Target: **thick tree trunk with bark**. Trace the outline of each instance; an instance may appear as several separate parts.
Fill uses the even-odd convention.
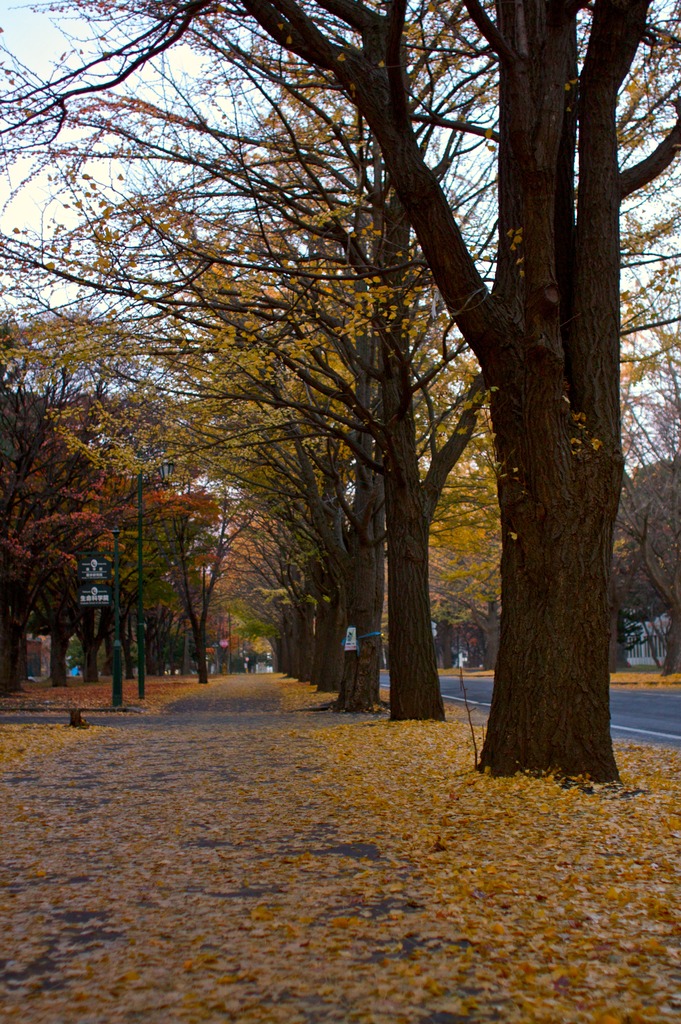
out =
[[[60,627],[59,619],[52,624],[50,652],[50,678],[52,687],[66,687],[68,683],[67,660],[67,655],[70,638],[70,633]]]
[[[20,671],[20,647],[22,634],[18,632],[13,623],[10,610],[5,607],[0,607],[0,695],[8,694],[21,688]]]
[[[163,667],[161,641],[161,632],[159,628],[159,622],[158,613],[155,609],[147,613],[146,620],[145,651],[145,671],[147,676],[157,676],[163,674]]]
[[[340,712],[367,712],[376,708],[380,701],[381,624],[384,592],[384,532],[383,487],[381,478],[365,465],[358,463],[356,467],[354,503],[351,528],[347,537],[348,548],[346,564],[347,626],[356,628],[357,650],[345,649],[343,671],[339,695],[335,707]],[[369,457],[372,449],[369,437],[360,439]]]
[[[389,538],[388,565],[388,605],[391,657],[390,688],[391,718],[396,720],[413,719],[429,719],[444,720],[444,710],[436,661],[430,611],[428,542],[429,524],[420,500],[420,488],[410,486],[407,480],[386,467],[385,489],[386,499],[386,527]]]
[[[282,644],[281,637],[277,637],[270,640],[270,646],[272,651],[273,665],[273,671],[276,673],[283,673],[282,664]]]
[[[344,667],[344,653],[342,643],[345,631],[346,615],[344,595],[337,591],[335,595],[319,601],[317,607],[316,624],[314,644],[314,657],[310,681],[320,692],[339,693]]]
[[[485,649],[483,661],[483,668],[489,670],[494,671],[497,661],[499,649],[500,635],[500,619],[498,603],[496,600],[492,600],[487,603],[487,614],[480,620],[480,625],[483,631],[485,639]]]
[[[189,609],[189,619],[191,631],[191,636],[194,643],[198,680],[200,684],[208,684],[208,670],[204,637],[204,621],[194,613],[193,609]]]
[[[132,622],[130,614],[126,615],[121,627],[122,650],[123,654],[125,678],[130,681],[135,678],[135,664],[132,654]]]
[[[670,608],[670,624],[666,639],[667,644],[665,658],[662,671],[662,676],[681,673],[681,604]]]
[[[443,669],[449,669],[453,667],[452,650],[452,645],[454,632],[452,623],[445,621],[439,621],[436,626],[437,652],[437,659],[439,667]]]
[[[104,647],[104,660],[103,660],[101,672],[103,676],[111,676],[113,671],[113,638],[110,636],[106,636],[103,641]]]
[[[289,675],[300,682],[302,675],[301,650],[301,618],[298,608],[294,605],[291,610],[289,629],[288,636],[289,642],[290,662]]]
[[[191,664],[190,647],[191,629],[185,629],[183,637],[181,672],[181,676],[189,676],[191,673]]]
[[[314,604],[310,601],[303,601],[295,609],[295,678],[302,682],[310,682],[314,655]]]
[[[98,657],[100,642],[87,646],[84,650],[83,681],[87,683],[97,683],[99,680]]]
[[[612,673],[617,671],[618,663],[618,624],[619,620],[620,604],[612,576],[609,582],[609,618],[610,624],[609,647],[609,671]]]
[[[609,693],[609,614],[607,582],[611,548],[612,507],[586,500],[576,474],[571,495],[564,490],[564,500],[531,523],[521,523],[517,508],[502,514],[502,527],[505,533],[500,647],[482,765],[503,776],[519,770],[552,771],[574,776],[586,774],[601,782],[618,777],[610,740]]]
[[[292,612],[289,605],[285,605],[282,610],[281,625],[281,634],[279,640],[280,648],[279,671],[288,677],[292,677]]]
[[[21,684],[27,680],[26,625],[30,611],[23,582],[14,580],[10,575],[9,579],[0,575],[0,694],[12,692],[21,688]]]
[[[437,666],[431,617],[429,579],[429,529],[432,513],[426,506],[426,497],[421,484],[412,403],[405,403],[397,381],[387,367],[383,394],[386,419],[393,417],[392,444],[384,456],[385,511],[388,542],[388,608],[391,656],[390,685],[391,718],[395,720],[416,719],[444,720],[444,709]]]
[[[350,584],[347,611],[347,626],[355,626],[357,639],[357,650],[345,650],[343,672],[339,695],[336,704],[337,710],[347,712],[366,712],[376,708],[380,701],[380,676],[381,622],[383,599],[383,546],[366,537],[363,542],[358,538],[352,562],[352,580]]]
[[[96,612],[92,609],[83,609],[79,634],[84,654],[83,681],[94,683],[99,682],[98,656],[101,645],[110,634],[113,615],[113,609],[101,609]]]

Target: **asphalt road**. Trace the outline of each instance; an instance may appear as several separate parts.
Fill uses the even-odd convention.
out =
[[[681,687],[674,690],[620,688],[613,686],[611,690],[611,730],[614,739],[628,739],[667,746],[681,747]],[[491,700],[493,679],[480,677],[464,679],[468,703],[487,714]],[[463,703],[463,698],[458,677],[443,677],[440,682],[443,696],[446,700]]]

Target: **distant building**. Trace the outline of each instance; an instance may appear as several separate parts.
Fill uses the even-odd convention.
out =
[[[638,639],[628,644],[625,654],[629,666],[661,665],[664,661],[666,654],[666,636],[669,624],[667,615],[663,615],[650,622],[641,623],[641,628]]]
[[[50,673],[51,636],[36,636],[28,633],[26,643],[26,653],[27,677],[38,678],[47,677]]]

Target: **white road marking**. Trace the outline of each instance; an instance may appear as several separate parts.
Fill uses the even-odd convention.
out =
[[[681,741],[681,735],[677,734],[671,734],[621,726],[612,723],[610,728],[617,730],[643,734],[656,737],[673,739],[677,741]]]
[[[635,728],[621,726],[612,723],[611,728],[615,730],[630,732],[659,738],[672,739],[677,741],[681,741],[681,735],[675,734],[670,734]],[[476,706],[492,707],[489,703],[470,700],[466,701],[466,699],[443,694],[443,699],[465,703]]]
[[[443,699],[457,701],[470,704],[478,706],[491,707],[491,704],[483,702],[475,701],[469,699],[453,697],[442,693]]]

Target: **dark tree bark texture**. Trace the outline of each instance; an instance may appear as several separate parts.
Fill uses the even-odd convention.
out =
[[[451,669],[453,666],[452,647],[454,634],[453,626],[451,622],[445,620],[437,622],[436,635],[436,642],[437,658],[439,667],[443,669]]]
[[[670,623],[666,639],[667,644],[665,658],[662,671],[662,676],[667,676],[672,674],[681,673],[681,604],[678,604],[670,609]]]
[[[67,654],[70,638],[70,633],[62,629],[57,628],[53,628],[51,633],[50,660],[50,678],[52,687],[66,687],[68,682],[67,667]]]
[[[425,509],[413,436],[414,428],[411,417],[408,413],[395,432],[393,455],[385,464],[386,531],[389,537],[388,558],[388,598],[391,656],[390,689],[391,718],[396,720],[411,719],[444,720],[444,710],[436,661],[434,640],[432,631],[428,573],[429,565],[428,543],[430,518]]]
[[[344,597],[337,591],[333,597],[323,598],[318,602],[314,643],[314,655],[310,681],[320,692],[339,693],[344,667],[344,655],[342,643],[345,631],[346,613]]]
[[[8,694],[21,688],[21,673],[20,650],[22,635],[13,622],[10,609],[3,604],[0,607],[0,695]]]
[[[347,625],[356,628],[357,650],[345,650],[343,672],[336,709],[345,712],[365,712],[373,710],[380,704],[381,623],[384,587],[384,514],[382,505],[383,489],[381,482],[366,466],[358,464],[356,473],[354,519],[353,526],[348,535],[349,550],[346,563]]]

